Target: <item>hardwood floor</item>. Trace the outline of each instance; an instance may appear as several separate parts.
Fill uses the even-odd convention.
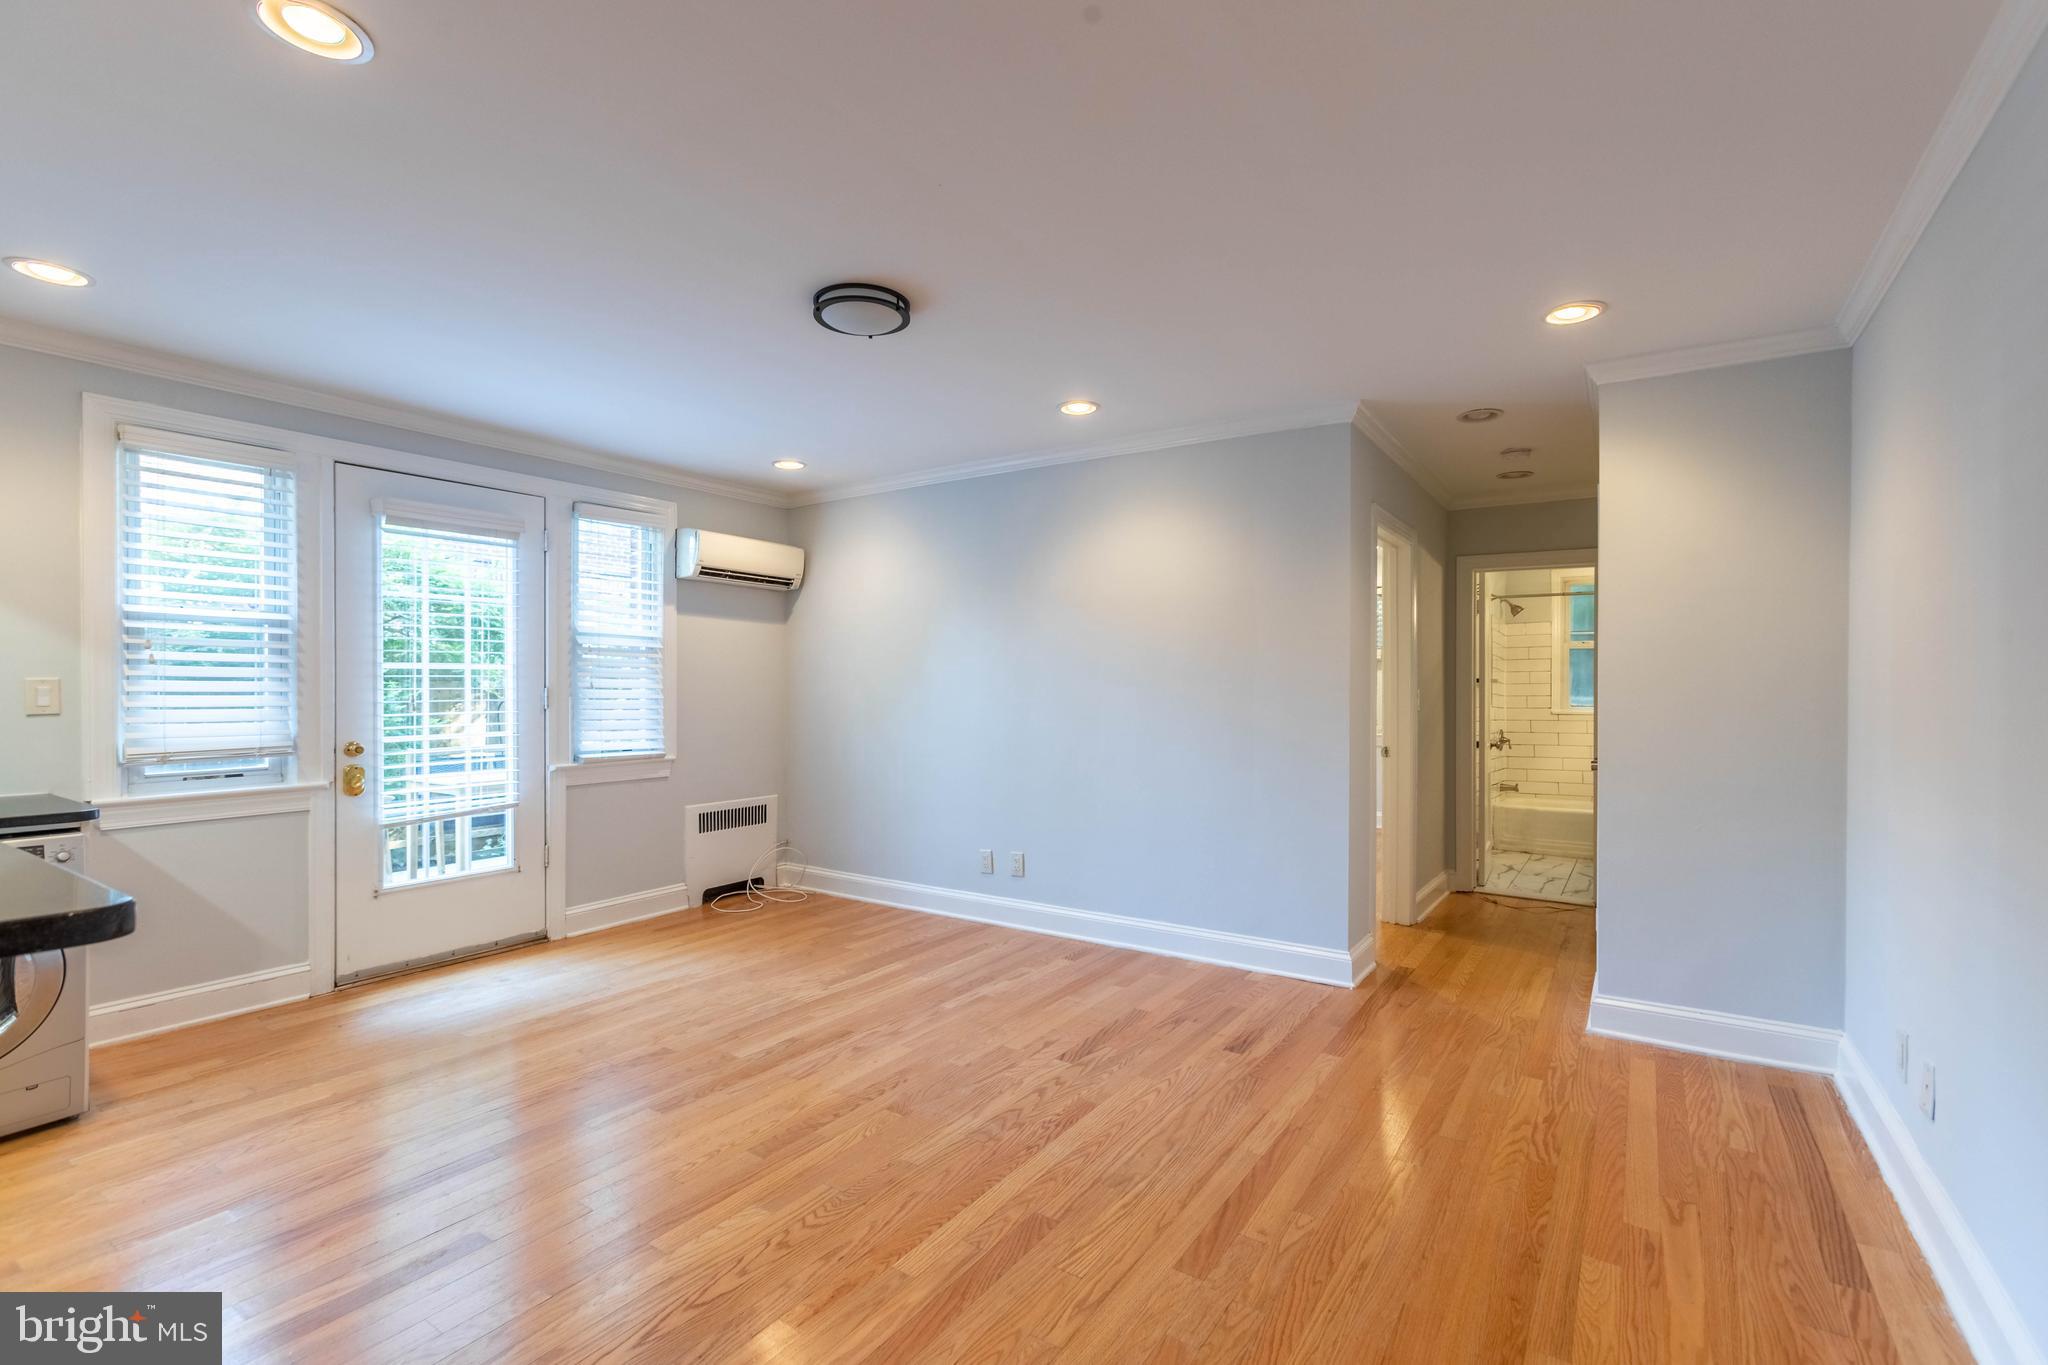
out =
[[[1969,1359],[1877,1173],[1826,1081],[1582,1036],[1594,955],[1589,911],[1508,907],[1459,895],[1421,927],[1383,929],[1379,971],[1356,993],[837,900],[731,916],[689,914],[438,970],[96,1052],[92,1114],[0,1145],[0,1287],[224,1290],[229,1359],[273,1361],[1416,1361],[1963,1361]]]

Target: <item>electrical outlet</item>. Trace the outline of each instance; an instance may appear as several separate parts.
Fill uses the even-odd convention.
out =
[[[995,855],[992,849],[983,849],[979,851],[980,871],[984,874],[992,875],[995,871]]]
[[[1896,1067],[1901,1084],[1909,1083],[1910,1038],[1906,1031],[1901,1030],[1896,1033]]]
[[[1023,878],[1026,874],[1025,855],[1023,851],[1013,851],[1010,856],[1010,876]]]
[[[1919,1108],[1930,1122],[1936,1118],[1936,1069],[1932,1063],[1923,1063],[1919,1095]]]

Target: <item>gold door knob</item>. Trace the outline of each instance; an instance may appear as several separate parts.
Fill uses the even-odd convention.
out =
[[[361,756],[365,751],[363,745],[358,741],[352,740],[345,743],[342,751],[345,756],[352,758]]]
[[[350,764],[343,769],[341,783],[344,794],[351,797],[363,795],[365,780],[365,771],[362,765]]]

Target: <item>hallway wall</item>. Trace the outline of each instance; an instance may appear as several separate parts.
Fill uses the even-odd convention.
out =
[[[1855,348],[1848,700],[1847,1037],[2003,1287],[1984,1290],[1982,1329],[2038,1361],[2048,1338],[2048,1168],[2039,1160],[2048,1116],[2048,907],[2038,872],[2048,819],[2048,733],[2042,722],[2042,679],[2048,675],[2040,586],[2048,577],[2048,465],[2041,454],[2048,418],[2048,157],[2048,48],[2037,50]],[[1938,1065],[1937,1114],[1930,1120],[1916,1104],[1920,1068]],[[1899,1033],[1910,1035],[1909,1075],[1902,1079],[1892,1061]]]
[[[1604,995],[1835,1029],[1842,1014],[1846,735],[1842,703],[1847,678],[1849,353],[1841,350],[1607,385],[1599,389],[1601,433],[1599,735],[1600,992]],[[1727,649],[1701,649],[1701,639],[1730,641]]]

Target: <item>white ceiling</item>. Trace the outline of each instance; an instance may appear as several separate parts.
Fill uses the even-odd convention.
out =
[[[1823,326],[1842,304],[1985,32],[1996,0],[1556,0],[1545,5],[1107,0],[998,5],[919,0],[851,4],[650,0],[346,0],[377,44],[367,66],[328,64],[279,44],[253,20],[254,0],[151,0],[151,4],[10,6],[0,58],[0,254],[47,255],[93,273],[97,288],[61,291],[0,271],[0,314],[786,491],[821,492],[1048,450],[1329,419],[1361,399],[1451,497],[1548,496],[1593,482],[1594,430],[1582,368],[1588,361]],[[916,305],[909,332],[873,342],[828,335],[808,317],[812,290],[848,277],[898,285]],[[1550,304],[1589,295],[1613,304],[1608,318],[1562,330],[1539,320]],[[1512,486],[1491,479],[1503,445],[1535,445],[1537,477]],[[1461,429],[1450,415],[1480,403],[1509,409],[1500,422]],[[1103,404],[1084,421],[1054,411],[1074,394]],[[811,462],[794,478],[767,469],[785,455]]]

